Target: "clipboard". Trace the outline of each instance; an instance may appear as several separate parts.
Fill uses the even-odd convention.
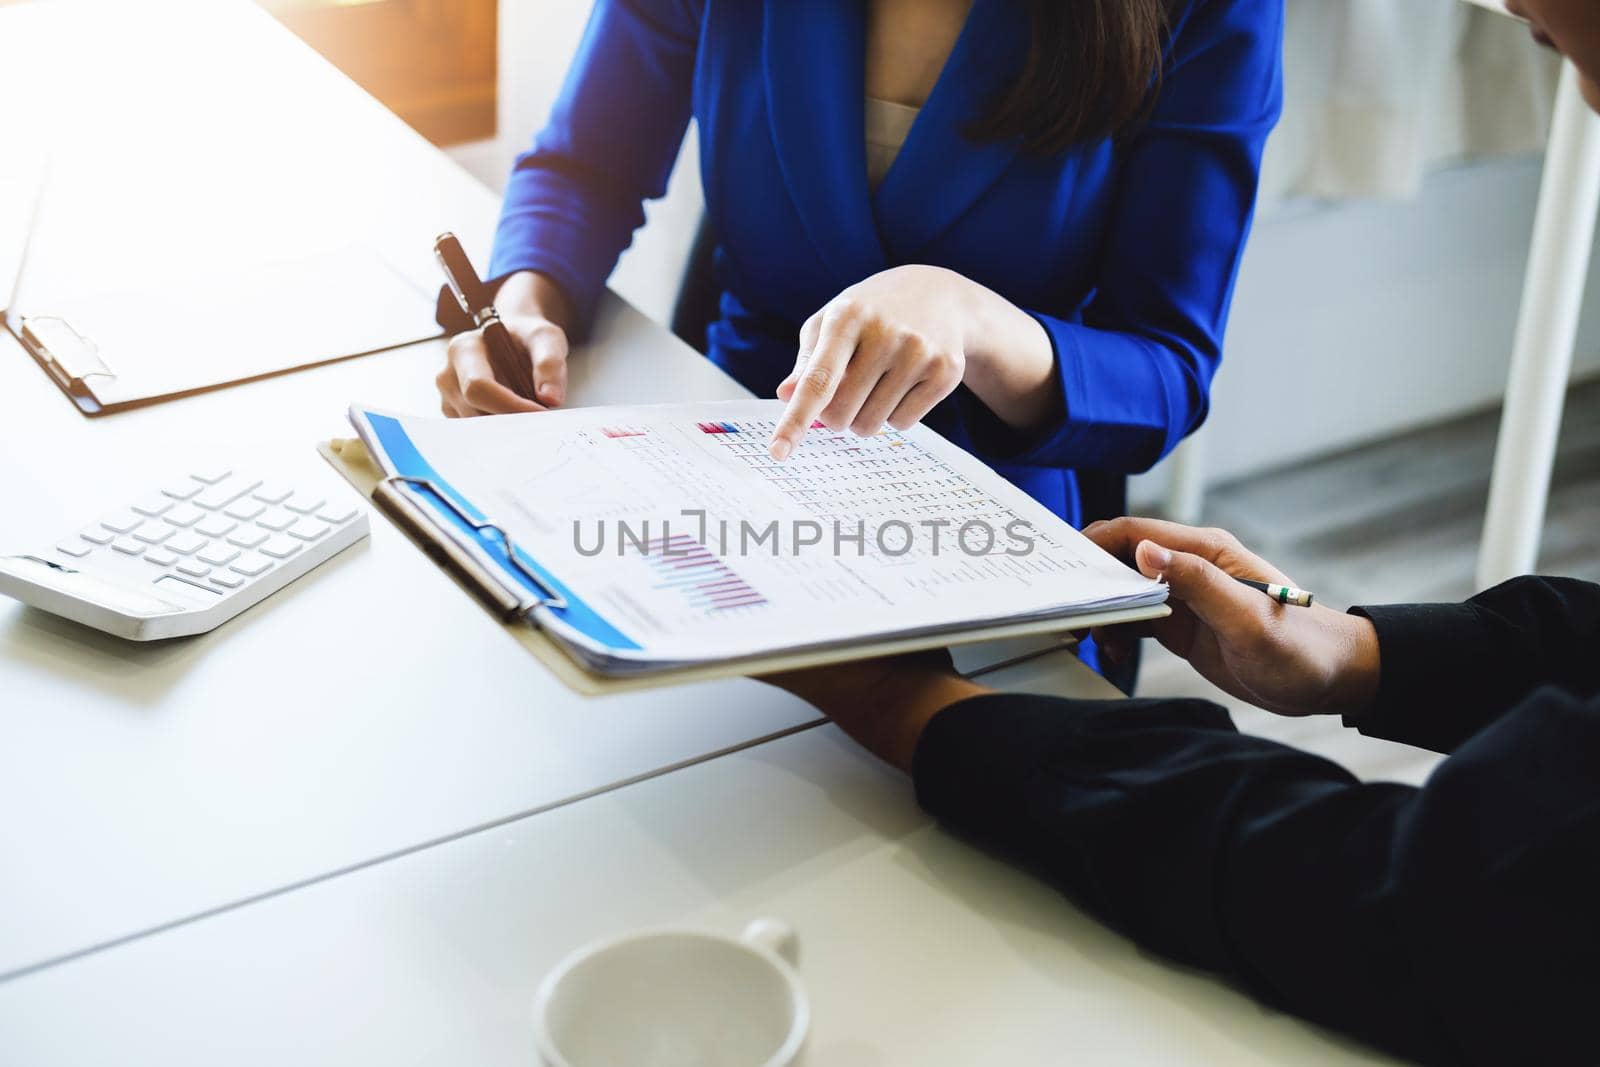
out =
[[[554,640],[527,617],[526,598],[512,593],[443,531],[445,519],[436,509],[419,503],[419,495],[398,491],[372,460],[364,443],[355,437],[322,441],[317,448],[322,457],[477,601],[535,658],[575,693],[594,696],[659,688],[664,686],[809,668],[876,657],[1019,637],[1069,634],[1094,627],[1165,617],[1171,608],[1136,607],[1078,615],[1069,620],[1055,619],[1003,624],[959,632],[930,634],[868,642],[849,647],[782,653],[754,658],[671,667],[644,674],[621,676],[604,675],[584,669]]]
[[[399,187],[443,194],[433,154],[379,127],[378,107],[300,46],[236,47],[257,32],[283,34],[267,17],[256,30],[231,15],[213,20],[207,4],[153,12],[144,5],[110,5],[87,26],[60,4],[5,8],[29,47],[0,68],[0,93],[51,87],[17,115],[0,158],[0,321],[82,415],[96,416],[438,338],[424,259],[412,260],[400,238],[416,206],[395,196],[391,174],[400,161],[420,172]],[[232,45],[198,58],[153,28],[168,22],[228,40]],[[162,47],[128,49],[132,32]],[[182,75],[149,77],[150,64]]]
[[[369,248],[354,244],[293,260],[247,268],[157,290],[129,291],[19,305],[5,308],[4,321],[40,367],[84,415],[96,416],[393,348],[441,336],[430,299]]]

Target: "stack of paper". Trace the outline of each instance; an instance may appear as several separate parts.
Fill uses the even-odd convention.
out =
[[[1124,617],[1160,615],[1167,590],[1118,562],[985,465],[922,426],[865,438],[815,427],[787,461],[775,462],[766,449],[781,403],[752,400],[645,407],[610,407],[451,421],[352,409],[351,420],[385,474],[404,477],[406,489],[451,539],[512,592],[531,618],[589,670],[620,675],[716,661],[752,661],[798,650],[861,647],[897,638],[967,633],[1018,622],[1056,621],[1061,629],[1116,610]],[[498,537],[474,524],[496,524],[515,543],[517,563],[508,558]]]

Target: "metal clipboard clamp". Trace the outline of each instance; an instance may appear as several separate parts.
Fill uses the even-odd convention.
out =
[[[428,479],[401,475],[385,476],[373,490],[373,501],[407,533],[431,558],[454,576],[504,622],[520,621],[539,607],[563,609],[569,605],[565,597],[550,587],[546,580],[531,570],[522,560],[515,544],[501,526],[469,516],[453,499]],[[511,566],[544,594],[530,601],[523,591],[511,588],[440,527],[405,489],[424,489],[476,532],[497,536]]]
[[[115,380],[117,374],[106,363],[94,341],[77,330],[66,319],[46,315],[20,316],[18,336],[30,353],[73,395],[92,399],[94,395],[87,379],[100,377]]]

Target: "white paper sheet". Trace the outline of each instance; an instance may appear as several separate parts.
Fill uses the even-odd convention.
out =
[[[766,445],[783,405],[772,399],[647,407],[612,407],[455,421],[407,417],[399,420],[412,444],[444,481],[505,529],[522,549],[639,648],[603,648],[575,633],[565,635],[597,654],[658,663],[734,658],[893,634],[968,628],[986,622],[1072,615],[1094,609],[1160,603],[1166,590],[1116,561],[992,470],[924,427],[862,438],[815,427],[786,462],[771,461]],[[396,469],[369,432],[362,432],[380,465]]]

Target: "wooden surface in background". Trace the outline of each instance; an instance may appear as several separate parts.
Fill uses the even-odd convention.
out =
[[[443,145],[492,137],[496,133],[497,0],[257,0],[288,27],[435,144]]]

